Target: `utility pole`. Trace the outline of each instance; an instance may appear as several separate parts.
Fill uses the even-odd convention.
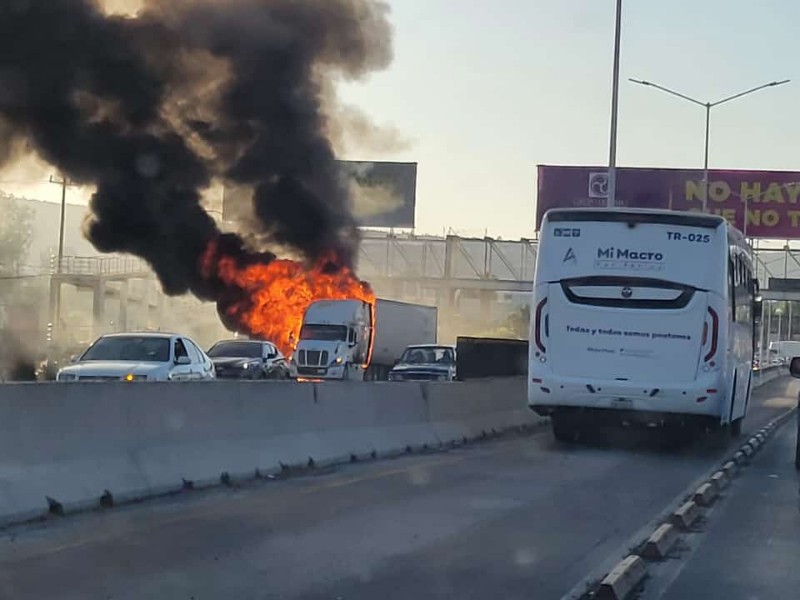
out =
[[[67,186],[75,185],[62,175],[60,179],[50,176],[50,183],[61,185],[61,197],[60,220],[59,237],[56,273],[61,275],[64,255],[65,229],[66,195]],[[50,316],[51,320],[50,335],[50,344],[54,341],[59,329],[61,309],[61,279],[57,278],[55,282],[51,276],[50,285]]]
[[[67,187],[73,185],[64,175],[59,180],[53,176],[50,176],[50,183],[61,185],[62,190],[60,216],[60,224],[59,237],[58,254],[57,271],[60,275],[62,271],[62,266],[64,249],[65,227],[66,193]]]

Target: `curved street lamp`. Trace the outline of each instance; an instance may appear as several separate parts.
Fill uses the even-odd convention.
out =
[[[767,88],[779,86],[790,82],[789,79],[778,81],[772,81],[713,102],[704,102],[661,85],[649,81],[629,78],[630,82],[654,88],[692,103],[705,108],[706,117],[705,122],[705,141],[704,164],[703,185],[704,189],[703,204],[703,212],[707,211],[708,189],[708,169],[709,147],[710,125],[710,116],[711,108],[731,101],[761,90]]]

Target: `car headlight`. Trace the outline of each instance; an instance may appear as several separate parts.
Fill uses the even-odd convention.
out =
[[[61,373],[57,375],[57,380],[60,381],[73,381],[77,380],[77,375],[70,373]]]
[[[255,360],[244,363],[241,367],[246,370],[250,369],[255,368],[259,365],[259,361],[258,360]]]
[[[337,356],[335,360],[335,364],[337,365],[341,365],[344,361],[343,357],[339,356]]]
[[[146,375],[134,374],[129,373],[124,376],[123,379],[128,382],[139,381],[144,381],[148,380]]]

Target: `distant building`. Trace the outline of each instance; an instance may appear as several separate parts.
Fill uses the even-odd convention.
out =
[[[58,247],[61,204],[10,195],[0,190],[0,214],[5,214],[12,203],[31,210],[33,215],[31,244],[28,253],[23,262],[28,268],[39,268],[49,265],[50,258],[57,255]],[[65,234],[64,255],[95,256],[100,254],[83,235],[81,227],[89,207],[67,203],[65,214]]]

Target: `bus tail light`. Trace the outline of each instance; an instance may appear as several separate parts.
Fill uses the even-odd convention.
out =
[[[704,362],[709,362],[715,355],[718,349],[719,327],[719,317],[717,312],[713,308],[709,307],[708,312],[711,318],[711,346],[704,358]]]
[[[543,298],[538,304],[535,311],[534,330],[534,342],[538,350],[542,353],[546,353],[546,349],[543,342],[543,324],[546,328],[546,316],[543,322],[543,312],[547,302],[547,298]],[[545,331],[545,337],[548,332]]]

